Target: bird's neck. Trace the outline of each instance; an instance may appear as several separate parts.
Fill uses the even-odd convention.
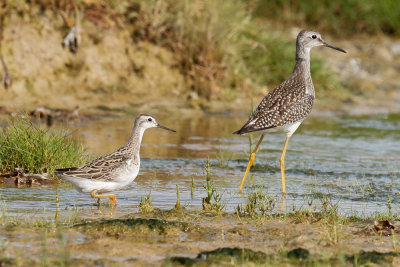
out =
[[[298,44],[297,43],[296,50],[296,61],[292,76],[293,75],[295,75],[299,77],[301,81],[305,83],[305,87],[306,93],[314,96],[315,98],[315,93],[313,84],[310,71],[310,48],[305,48],[305,47]]]
[[[142,140],[142,139],[145,129],[141,127],[139,127],[135,125],[133,129],[130,137],[128,141],[125,146],[127,150],[127,153],[131,155],[132,156],[139,156],[140,148]]]
[[[303,74],[309,74],[310,76],[310,48],[305,48],[304,46],[297,44],[296,47],[296,62],[293,73],[294,72],[299,72]]]

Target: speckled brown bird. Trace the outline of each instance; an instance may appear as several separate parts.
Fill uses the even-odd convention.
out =
[[[260,131],[262,134],[253,152],[250,157],[246,170],[239,189],[239,193],[242,189],[249,171],[254,162],[255,156],[266,132],[273,129],[286,133],[286,139],[280,160],[280,164],[282,184],[282,193],[286,194],[284,164],[284,160],[287,147],[289,140],[292,135],[311,111],[315,97],[315,92],[310,71],[310,49],[317,46],[326,46],[345,53],[347,51],[329,44],[322,39],[320,33],[310,30],[303,30],[297,35],[296,48],[296,61],[294,69],[291,75],[281,84],[266,95],[260,103],[250,118],[241,129],[233,133],[240,135]]]
[[[170,129],[157,123],[154,117],[142,114],[136,118],[132,132],[128,142],[113,153],[100,157],[80,167],[57,169],[55,175],[72,183],[77,190],[84,193],[90,193],[92,198],[97,198],[100,204],[100,198],[108,198],[112,205],[117,205],[117,200],[114,194],[97,194],[100,193],[105,193],[117,190],[126,186],[134,180],[138,174],[140,167],[140,158],[139,153],[143,135],[146,129],[157,127],[174,132],[175,130]]]

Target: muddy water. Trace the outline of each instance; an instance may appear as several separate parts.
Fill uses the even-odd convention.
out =
[[[137,211],[137,205],[141,197],[150,193],[155,207],[163,209],[172,209],[176,201],[176,184],[180,186],[181,205],[191,208],[201,209],[205,191],[204,164],[208,157],[212,164],[211,173],[213,180],[223,196],[226,211],[233,211],[237,204],[244,203],[247,193],[262,185],[265,192],[277,199],[277,209],[279,209],[281,185],[279,166],[279,159],[285,136],[279,133],[273,133],[266,136],[256,159],[256,168],[250,173],[242,195],[237,191],[248,160],[249,140],[248,136],[237,136],[230,134],[246,121],[245,115],[213,114],[188,118],[159,114],[157,118],[159,123],[177,130],[176,134],[159,129],[146,130],[141,150],[142,159],[140,173],[134,182],[125,189],[115,192],[119,202],[116,210],[111,210],[106,204],[97,209],[89,195],[78,193],[68,183],[57,186],[35,186],[27,188],[1,187],[0,192],[3,208],[9,216],[47,217],[52,218],[58,209],[61,217],[68,218],[72,216],[88,217],[107,216],[117,216]],[[287,194],[283,208],[288,211],[318,203],[318,198],[325,195],[331,198],[334,203],[338,203],[342,214],[363,216],[381,212],[387,212],[387,199],[391,199],[393,212],[399,212],[400,178],[400,114],[367,116],[330,116],[324,117],[314,116],[307,119],[291,139],[286,157]],[[69,126],[75,135],[82,139],[89,154],[96,156],[111,152],[128,140],[134,117],[125,115],[102,118],[98,120],[85,120],[75,125]],[[193,199],[190,192],[192,177],[196,186]],[[259,135],[254,135],[254,143],[258,140]],[[56,128],[66,127],[57,124]],[[58,194],[59,202],[55,202]]]

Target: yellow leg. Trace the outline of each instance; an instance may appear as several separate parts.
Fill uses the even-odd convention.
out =
[[[241,192],[248,174],[249,171],[254,162],[255,156],[258,150],[258,148],[262,141],[264,137],[264,134],[262,134],[253,152],[254,153],[251,153],[247,167],[241,183],[240,185],[239,192]]]
[[[285,201],[285,194],[283,194],[282,197],[282,199],[280,203],[280,211],[283,212],[284,211]]]
[[[283,150],[281,155],[280,162],[281,175],[282,183],[282,194],[284,194],[286,193],[285,180],[284,160],[286,152],[286,151],[290,137],[287,137],[285,142]]]
[[[91,197],[94,198],[98,198],[98,203],[99,205],[100,198],[109,198],[109,200],[110,204],[115,205],[117,204],[117,200],[115,196],[116,195],[111,194],[105,195],[99,195],[97,194],[97,190],[93,190],[91,193]]]

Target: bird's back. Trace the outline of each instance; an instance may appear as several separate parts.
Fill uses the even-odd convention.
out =
[[[255,110],[253,114],[246,124],[238,131],[234,134],[243,134],[283,126],[304,120],[311,111],[314,99],[314,95],[307,92],[313,92],[312,80],[308,81],[305,76],[298,72],[293,72],[285,81],[266,95]]]
[[[73,168],[57,169],[55,175],[63,178],[68,176],[71,177],[105,181],[114,179],[114,175],[120,173],[115,170],[122,168],[128,168],[128,165],[137,165],[137,168],[139,168],[140,161],[139,157],[135,155],[130,153],[125,147],[121,147],[121,148],[114,152],[95,159],[86,164],[82,166]]]

